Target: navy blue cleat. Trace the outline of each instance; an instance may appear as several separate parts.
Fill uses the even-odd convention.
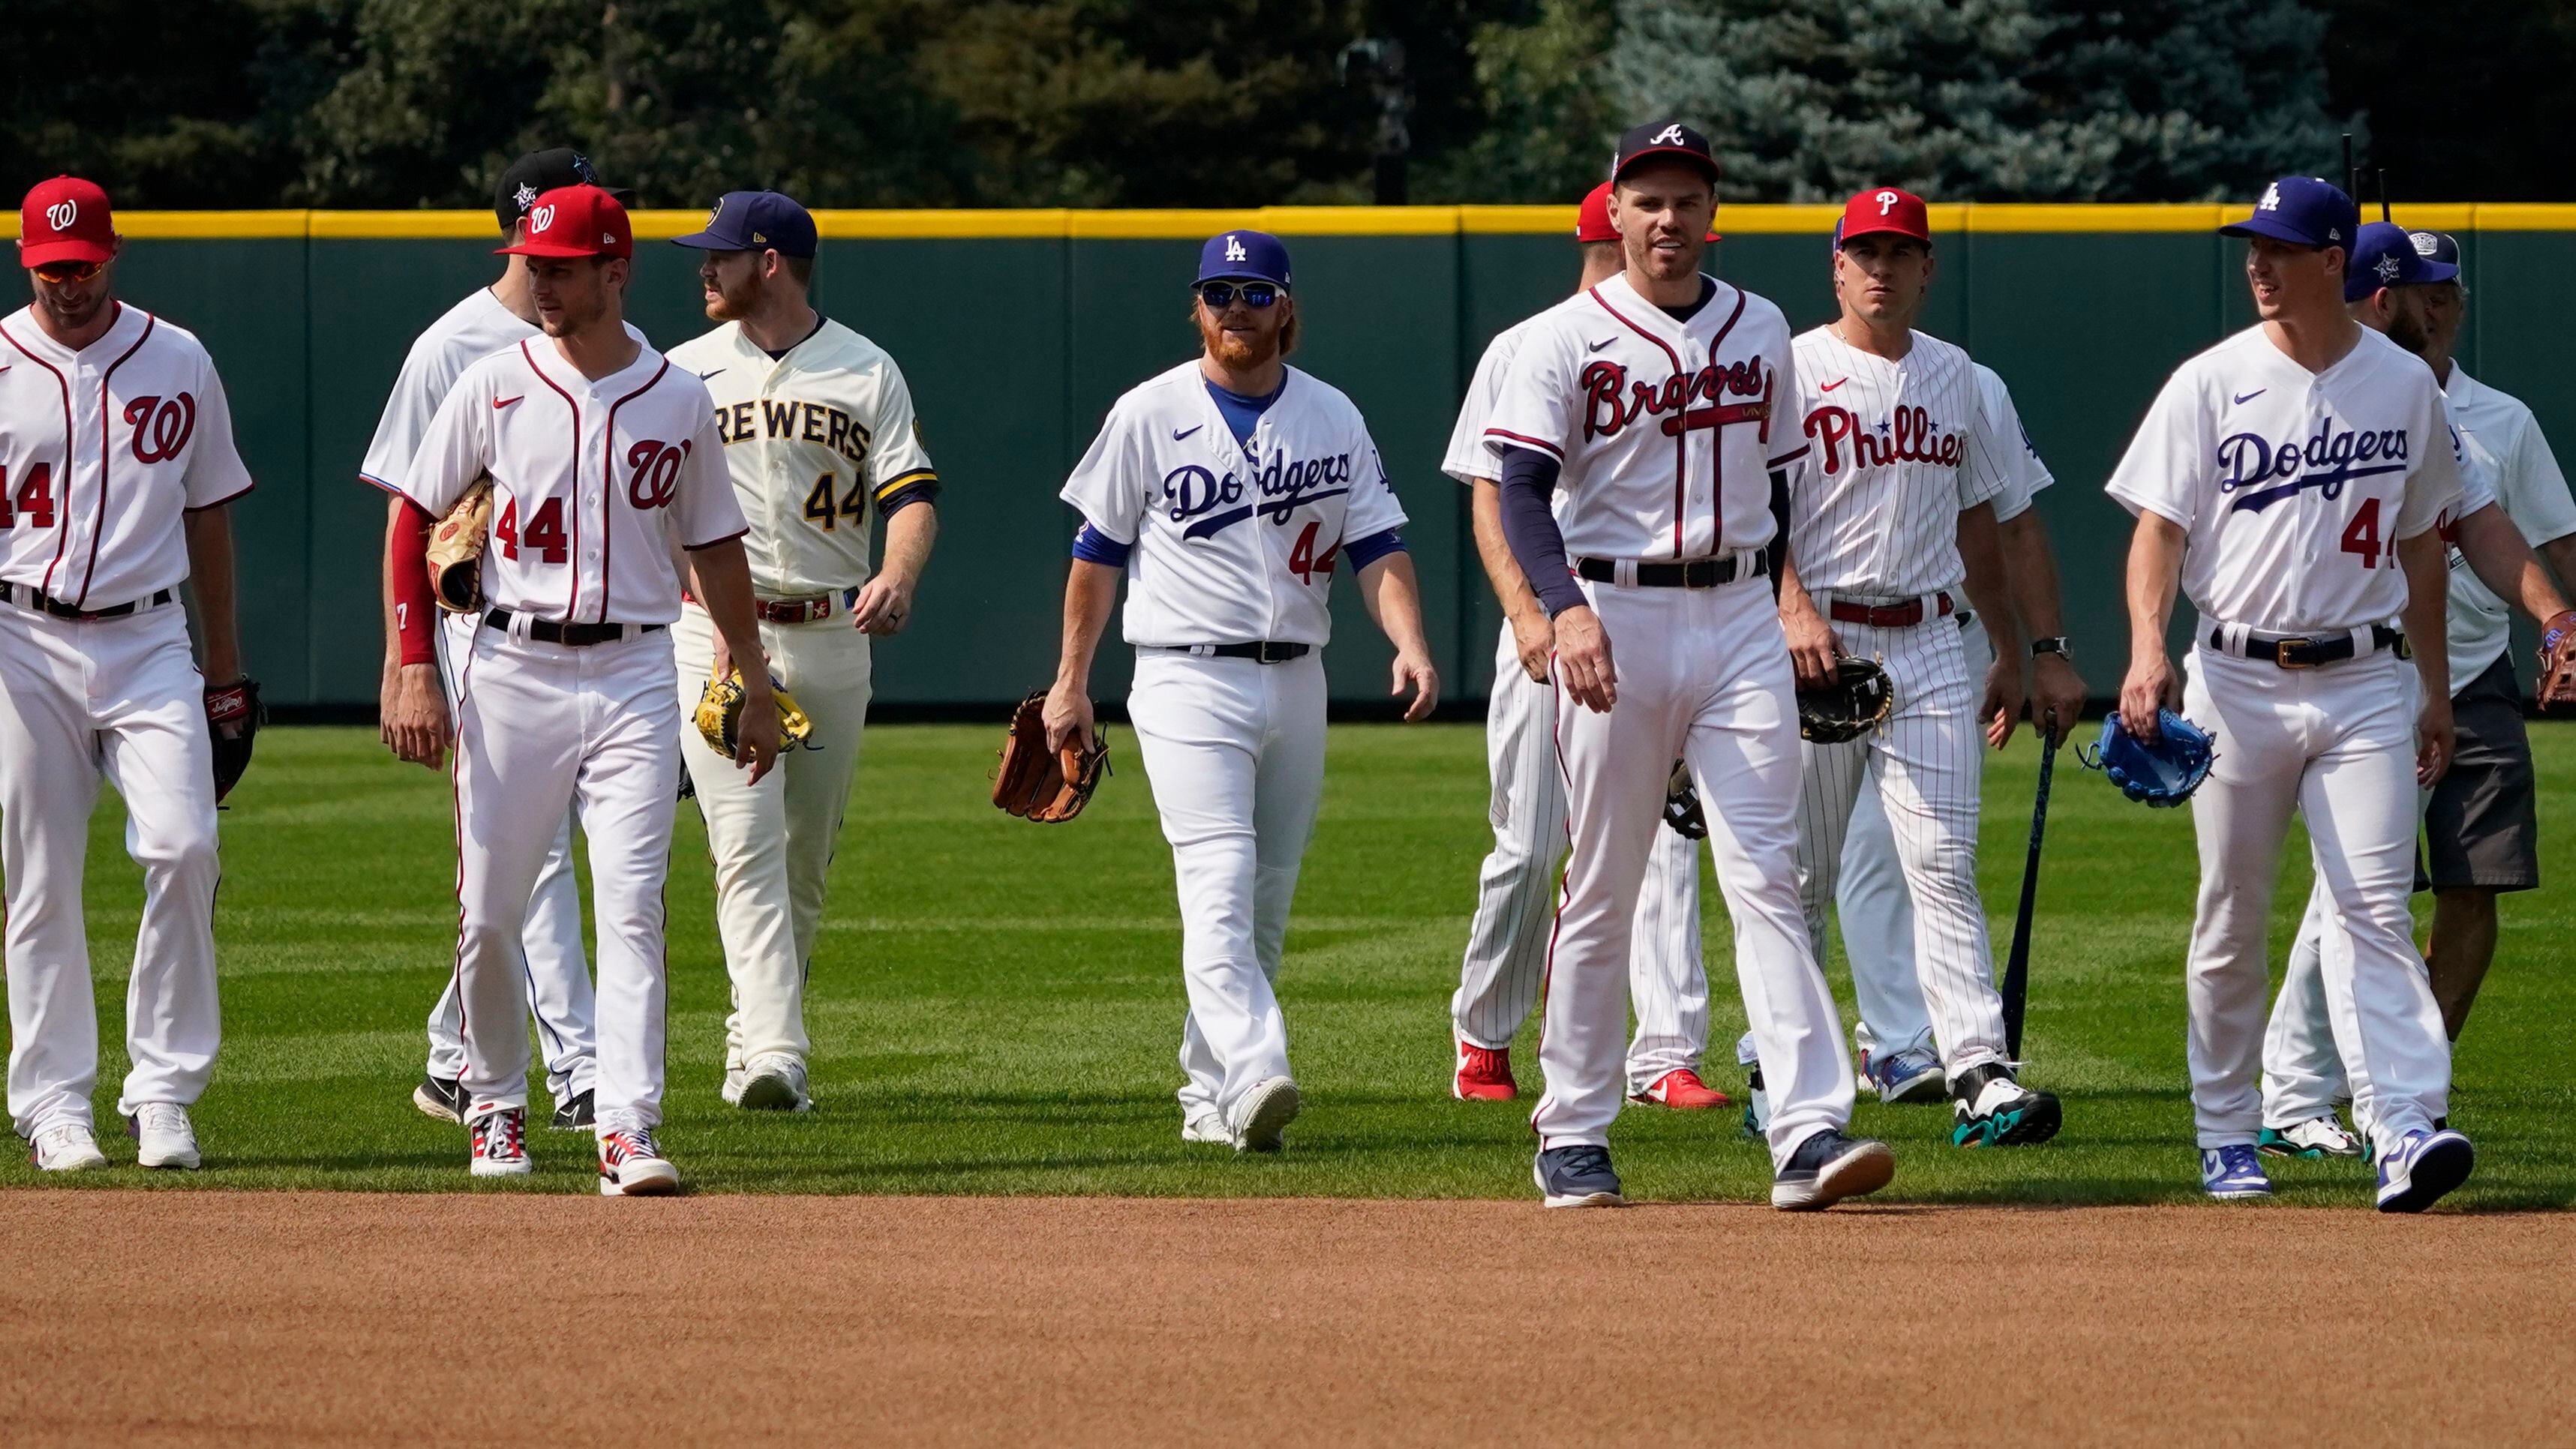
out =
[[[2419,1213],[2467,1181],[2474,1167],[2474,1149],[2469,1139],[2455,1130],[2443,1129],[2409,1134],[2395,1151],[2384,1156],[2378,1163],[2377,1208],[2386,1213]]]
[[[1785,1211],[1823,1210],[1841,1199],[1868,1194],[1888,1185],[1895,1172],[1893,1150],[1878,1140],[1852,1138],[1830,1127],[1810,1135],[1795,1149],[1787,1165],[1775,1174],[1771,1205]]]
[[[2052,1094],[2023,1088],[2003,1064],[1990,1062],[1968,1069],[1950,1088],[1955,1114],[1952,1142],[1962,1147],[2031,1145],[2047,1141],[2058,1133],[2062,1119],[2058,1099]]]
[[[1534,1160],[1533,1175],[1547,1208],[1623,1206],[1620,1181],[1613,1170],[1607,1148],[1595,1145],[1575,1145],[1539,1151]]]
[[[2200,1149],[2200,1157],[2204,1190],[2211,1198],[2223,1201],[2269,1198],[2272,1187],[2260,1163],[2257,1149],[2249,1144],[2234,1144],[2213,1149]]]

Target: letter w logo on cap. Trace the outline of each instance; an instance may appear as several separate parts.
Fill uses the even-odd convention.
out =
[[[69,230],[78,217],[78,209],[76,200],[67,199],[53,204],[46,209],[45,216],[50,227],[58,233]]]
[[[544,232],[550,229],[557,212],[556,206],[550,205],[536,208],[530,214],[530,223],[532,232]]]

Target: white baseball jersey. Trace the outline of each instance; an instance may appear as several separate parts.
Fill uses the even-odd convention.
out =
[[[1885,599],[1912,598],[1955,586],[1965,574],[1956,543],[1959,513],[2006,492],[2010,454],[2027,450],[2018,437],[2008,443],[1991,431],[1975,367],[1965,350],[1917,331],[1906,357],[1893,361],[1848,345],[1829,328],[1818,328],[1796,338],[1801,432],[1811,447],[1803,482],[1790,490],[1791,552],[1801,583],[1812,592]]]
[[[2530,409],[2518,399],[2475,380],[2454,364],[2445,392],[2465,457],[2464,488],[2480,479],[2492,488],[2495,500],[2533,548],[2576,533],[2576,500]],[[2510,647],[2509,605],[2485,586],[2455,548],[2450,553],[2448,629],[2452,685],[2463,688]],[[2464,516],[2478,505],[2466,498],[2458,511]]]
[[[444,515],[484,471],[493,477],[493,517],[483,567],[485,594],[496,607],[558,622],[668,624],[680,614],[680,581],[671,545],[697,549],[747,532],[725,469],[710,398],[700,380],[645,346],[625,369],[593,382],[573,368],[547,339],[528,339],[467,368],[437,413],[401,486],[406,495],[434,516]]]
[[[2431,528],[2461,497],[2460,473],[2433,375],[2422,361],[2366,327],[2350,353],[2314,375],[2273,346],[2258,323],[2185,362],[2162,389],[2105,489],[2128,510],[2154,512],[2186,530],[2181,588],[2208,620],[2271,633],[2341,632],[2391,619],[2401,613],[2408,591],[2393,546]]]
[[[106,333],[77,354],[48,338],[27,307],[0,321],[0,579],[84,608],[114,607],[180,584],[189,571],[181,513],[222,504],[253,487],[236,449],[226,393],[208,353],[193,334],[130,305],[120,308]]]
[[[1514,361],[1539,316],[1521,320],[1492,339],[1479,360],[1458,414],[1442,465],[1442,471],[1463,484],[1478,478],[1499,479],[1499,462],[1485,435]]]
[[[538,327],[509,310],[488,287],[476,289],[431,324],[410,346],[362,463],[359,476],[387,492],[398,492],[424,435],[455,382],[471,364],[524,340],[542,335]],[[630,321],[625,330],[640,344],[647,339]]]
[[[1323,645],[1331,634],[1327,600],[1340,545],[1398,528],[1406,522],[1362,415],[1343,393],[1294,367],[1246,442],[1239,446],[1194,359],[1147,380],[1121,397],[1060,493],[1099,535],[1132,547],[1123,634],[1131,644],[1163,647],[1272,641]]]
[[[1774,423],[1774,402],[1798,395],[1786,319],[1773,303],[1721,281],[1686,323],[1636,294],[1623,273],[1548,309],[1528,322],[1485,431],[1488,448],[1528,447],[1562,461],[1554,512],[1570,556],[1646,560],[1699,559],[1763,547],[1773,537],[1770,472],[1800,463],[1807,445]]]
[[[1992,501],[1997,522],[2007,521],[2032,507],[2037,494],[2053,484],[2053,475],[2037,453],[2005,383],[1993,369],[1977,362],[1973,367],[1978,387],[1984,436],[1991,437],[2005,485]]]
[[[908,487],[937,483],[904,378],[891,357],[870,339],[826,317],[815,332],[775,360],[744,336],[739,323],[728,323],[671,350],[671,362],[698,375],[715,401],[717,423],[741,509],[753,527],[745,542],[756,593],[782,598],[858,588],[871,577],[871,506]]]

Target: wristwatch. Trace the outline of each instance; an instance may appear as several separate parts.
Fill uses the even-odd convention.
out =
[[[2036,639],[2032,641],[2029,647],[2030,655],[2035,659],[2039,657],[2052,654],[2064,658],[2069,658],[2070,654],[2067,636],[2060,635]]]

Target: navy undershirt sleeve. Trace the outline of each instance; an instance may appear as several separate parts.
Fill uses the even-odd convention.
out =
[[[1551,618],[1572,607],[1588,603],[1569,568],[1564,541],[1550,507],[1560,470],[1559,461],[1537,450],[1508,446],[1501,449],[1500,511],[1503,534],[1521,571]]]
[[[1406,551],[1406,545],[1398,530],[1388,529],[1345,543],[1342,554],[1349,560],[1354,575],[1370,564],[1391,553]]]
[[[1073,557],[1114,568],[1125,568],[1134,545],[1119,542],[1099,532],[1086,522],[1076,531],[1071,550]]]

